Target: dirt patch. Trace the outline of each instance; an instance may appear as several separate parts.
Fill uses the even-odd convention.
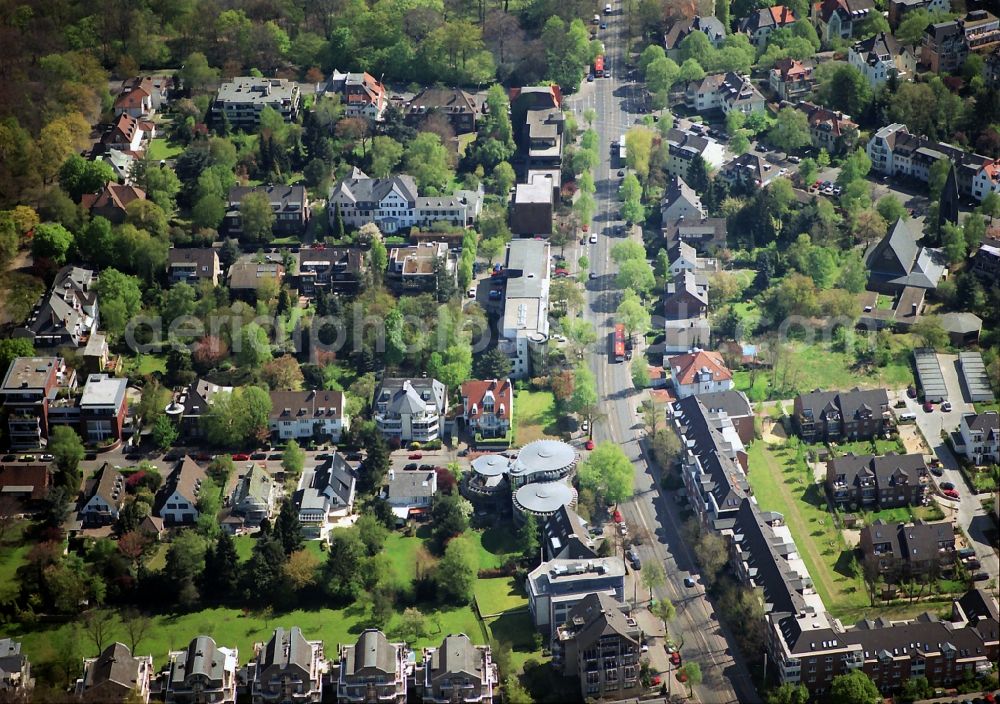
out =
[[[772,444],[784,444],[787,440],[787,435],[781,422],[768,419],[763,419],[762,439],[765,443]]]
[[[903,443],[907,453],[918,454],[932,454],[918,430],[917,424],[910,424],[908,425],[902,425],[898,426],[899,434],[900,439]]]

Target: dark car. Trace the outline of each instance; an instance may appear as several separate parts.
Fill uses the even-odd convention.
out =
[[[917,391],[915,387],[911,385],[907,389],[907,396],[910,398],[916,398],[917,396]]]
[[[977,582],[980,581],[986,581],[990,579],[989,574],[985,572],[980,572],[973,575],[972,579]]]
[[[419,469],[417,463],[410,463],[404,466],[404,470],[415,470]]]
[[[262,460],[266,459],[267,455],[265,452],[255,452],[250,455],[250,459],[255,460]]]
[[[277,460],[279,461],[283,459],[283,454],[281,453],[275,453],[270,455],[269,455],[268,459],[271,460]]]
[[[360,461],[364,458],[360,452],[350,452],[345,456],[348,461]]]
[[[96,460],[97,458],[97,454],[92,452],[90,452],[85,454],[84,459],[87,460]]]
[[[955,489],[955,485],[951,482],[946,481],[944,482],[940,482],[939,486],[943,490],[951,490]]]
[[[632,566],[634,570],[641,570],[641,560],[637,552],[634,548],[631,548],[627,551],[626,556]]]
[[[140,452],[130,452],[124,456],[128,460],[140,460],[142,456]]]
[[[937,477],[939,477],[943,476],[943,469],[940,467],[931,467],[930,470],[931,474]]]
[[[431,470],[435,469],[435,466],[431,464],[421,464],[419,467],[420,470]]]
[[[4,455],[0,460],[0,461],[5,462],[12,462],[16,461],[16,455],[10,454],[6,455]]]
[[[975,558],[970,558],[965,561],[966,568],[972,570],[976,570],[981,568],[981,563],[979,559]]]

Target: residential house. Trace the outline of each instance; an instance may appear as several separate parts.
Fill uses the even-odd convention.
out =
[[[528,574],[525,583],[528,596],[528,605],[534,626],[550,639],[554,636],[559,626],[566,623],[573,608],[591,594],[604,594],[619,602],[625,599],[624,588],[625,566],[621,558],[608,557],[584,560],[555,559],[542,563]]]
[[[305,469],[301,475],[297,489],[293,496],[293,501],[298,510],[298,515],[305,537],[312,539],[320,539],[324,537],[330,522],[352,515],[357,481],[350,467],[339,452],[334,452],[328,461],[312,469]]]
[[[437,475],[435,471],[417,470],[405,470],[401,471],[389,470],[387,485],[383,493],[383,497],[389,504],[398,521],[404,521],[410,518],[419,517],[429,514],[437,488]]]
[[[0,459],[0,496],[9,497],[17,500],[22,508],[27,509],[32,507],[46,497],[52,482],[52,473],[47,462],[34,462],[28,463],[16,461],[4,462]]]
[[[707,214],[697,194],[682,178],[675,176],[669,180],[660,206],[662,222],[668,223],[683,219],[687,221],[700,222],[706,218]]]
[[[553,231],[554,192],[552,179],[545,175],[535,174],[529,182],[517,184],[511,204],[510,217],[510,227],[513,234],[528,237],[541,236],[548,237]]]
[[[388,252],[387,282],[397,289],[410,292],[421,291],[434,292],[438,285],[439,277],[455,279],[457,272],[457,264],[449,249],[448,242],[420,242],[415,244],[393,247]]]
[[[91,217],[103,217],[113,224],[119,225],[124,223],[127,215],[127,206],[133,201],[146,199],[146,194],[142,189],[132,186],[108,182],[101,191],[91,194],[84,194],[81,199],[81,207],[90,213]]]
[[[847,440],[868,439],[884,434],[892,425],[892,418],[889,408],[888,394],[885,389],[861,390],[856,388],[845,392],[827,392],[818,390],[799,395],[794,399],[793,423],[797,432],[805,442],[821,442],[843,438]]]
[[[1000,193],[1000,159],[986,161],[977,172],[973,180],[972,189],[972,194],[979,202],[990,193]]]
[[[947,264],[941,250],[923,247],[918,244],[919,235],[914,230],[913,221],[900,217],[887,235],[870,249],[866,257],[866,265],[869,271],[868,287],[872,290],[887,293],[894,293],[908,286],[927,290],[936,288],[941,279],[947,275]]]
[[[31,675],[31,665],[27,657],[21,653],[21,643],[8,638],[1,638],[0,643],[0,695],[13,701],[18,701],[20,697],[30,700],[30,693],[34,686],[34,679]]]
[[[343,392],[332,390],[310,390],[306,391],[270,391],[271,409],[269,416],[269,430],[281,440],[295,439],[326,440],[339,442],[344,430],[350,427],[350,418],[345,413]]]
[[[204,471],[190,456],[184,456],[168,477],[158,493],[154,515],[163,519],[166,524],[190,524],[195,522],[199,515],[197,503],[201,485],[206,476]]]
[[[711,393],[727,391],[733,388],[733,376],[719,353],[696,349],[689,353],[669,357],[668,364],[671,376],[671,383],[678,399],[703,393]]]
[[[821,0],[811,3],[810,18],[816,29],[822,42],[828,44],[837,39],[851,39],[868,18],[870,13],[877,11],[872,0]]]
[[[560,168],[563,148],[563,133],[565,117],[561,110],[548,108],[526,110],[522,139],[521,141],[526,160],[525,169],[539,169]]]
[[[510,379],[490,379],[488,380],[472,380],[464,382],[461,387],[461,394],[463,409],[462,417],[469,433],[475,436],[477,442],[481,439],[485,441],[492,439],[507,438],[509,444],[509,435],[513,413],[513,389]]]
[[[724,24],[713,15],[682,18],[673,21],[664,34],[664,46],[667,57],[679,63],[681,58],[680,44],[688,36],[694,32],[699,31],[705,34],[713,48],[722,48],[727,32]]]
[[[155,137],[155,126],[150,122],[142,120],[125,113],[121,113],[102,135],[100,142],[100,148],[107,150],[115,150],[124,151],[136,155],[144,151],[146,143]]]
[[[272,477],[262,465],[254,463],[249,466],[245,473],[239,477],[230,501],[231,514],[242,519],[242,525],[249,527],[258,527],[264,519],[270,519],[274,511],[278,489]]]
[[[181,435],[186,438],[199,438],[202,434],[202,421],[210,412],[216,396],[220,393],[232,393],[234,387],[227,387],[214,384],[203,379],[198,379],[177,395],[166,410],[168,417],[176,418],[179,424]]]
[[[961,18],[929,25],[926,29],[921,44],[921,60],[935,73],[953,73],[961,69],[970,51],[980,53],[988,53],[1000,45],[1000,19],[986,10],[978,9],[969,12]]]
[[[568,560],[586,560],[598,557],[594,540],[588,532],[584,521],[571,507],[563,505],[546,519],[542,528],[542,560],[547,561],[559,559]]]
[[[869,508],[873,505],[883,509],[905,506],[920,506],[923,502],[929,477],[927,466],[922,455],[918,454],[899,455],[892,453],[882,456],[849,454],[831,459],[827,463],[826,485],[833,499],[838,505]]]
[[[717,423],[717,427],[722,427],[726,425],[723,421],[714,419],[720,419],[724,416],[730,421],[738,437],[743,444],[748,447],[755,438],[754,427],[754,412],[746,395],[741,391],[732,389],[723,391],[717,391],[697,394],[697,399],[705,408],[708,412],[708,418]],[[684,400],[678,402],[682,409],[687,405],[694,405],[692,401]]]
[[[85,346],[91,334],[97,330],[99,322],[99,308],[96,290],[96,278],[92,270],[68,265],[59,270],[50,289],[35,307],[23,326],[15,329],[12,336],[16,338],[26,338],[31,340],[35,348],[78,347]]]
[[[912,579],[925,580],[936,577],[943,571],[951,568],[955,560],[955,530],[951,522],[926,523],[921,521],[909,525],[901,522],[888,523],[878,518],[873,524],[863,527],[860,532],[860,546],[864,561],[872,573],[881,575],[890,583],[895,584]]]
[[[118,519],[120,510],[123,505],[125,497],[125,484],[124,477],[109,462],[105,462],[102,466],[88,482],[84,495],[85,499],[79,512],[80,519],[85,526],[92,527],[112,524]]]
[[[389,104],[388,95],[386,89],[382,83],[366,72],[354,73],[349,72],[343,73],[334,69],[323,91],[340,95],[342,103],[345,107],[345,116],[350,117],[359,117],[374,121],[381,121]]]
[[[310,703],[317,704],[322,700],[325,666],[323,644],[320,640],[307,640],[298,626],[287,629],[278,626],[267,643],[254,643],[254,658],[246,670],[252,704],[289,704]]]
[[[38,448],[46,442],[49,435],[49,408],[60,393],[64,395],[76,385],[76,374],[61,357],[37,357],[17,357],[8,366],[0,392],[3,401],[2,408],[7,418],[8,438],[11,449],[18,450]]]
[[[286,267],[280,254],[242,254],[229,268],[227,274],[229,289],[234,296],[242,298],[255,298],[258,290],[263,283],[273,281],[279,289],[286,276]]]
[[[639,661],[642,633],[636,621],[624,613],[627,605],[604,593],[594,593],[586,596],[569,611],[565,622],[559,625],[552,641],[553,665],[564,677],[575,677],[579,680],[581,699],[585,701],[608,699],[619,701],[638,697],[643,688],[639,675],[640,666]]]
[[[732,185],[740,184],[757,188],[764,188],[780,175],[779,168],[758,155],[748,152],[734,158],[723,167],[719,174],[722,179]]]
[[[959,432],[962,444],[955,448],[975,465],[980,466],[1000,463],[1000,415],[995,411],[985,411],[980,413],[963,414],[960,421]]]
[[[97,658],[83,658],[83,676],[76,681],[75,695],[84,701],[105,703],[114,702],[135,701],[148,702],[150,697],[150,686],[154,671],[152,655],[134,656],[128,646],[118,642],[107,646]]]
[[[195,248],[172,248],[168,252],[168,273],[171,283],[185,282],[195,286],[202,281],[209,281],[215,286],[219,285],[221,274],[221,267],[217,249],[211,247]]]
[[[937,142],[909,133],[905,125],[896,123],[881,128],[869,139],[867,153],[872,162],[872,171],[890,176],[901,176],[914,179],[924,183],[928,182],[931,168],[937,161],[948,158],[955,167],[958,190],[961,195],[981,198],[973,193],[973,181],[984,165],[991,161],[988,157],[968,152],[960,147],[941,142]]]
[[[86,443],[99,444],[122,439],[128,411],[126,392],[128,383],[128,379],[111,377],[106,374],[101,373],[89,375],[83,388],[83,393],[78,402],[80,434]]]
[[[458,88],[449,88],[426,87],[414,96],[406,107],[406,121],[414,125],[422,123],[429,115],[440,114],[445,116],[456,134],[475,132],[479,113],[475,97]]]
[[[154,109],[153,95],[155,91],[151,76],[129,78],[124,81],[113,105],[113,110],[116,117],[124,113],[134,118],[139,118],[151,114]]]
[[[889,0],[888,9],[888,20],[890,26],[894,32],[908,13],[918,10],[925,10],[932,13],[951,11],[951,0]]]
[[[691,165],[696,157],[702,157],[708,170],[716,170],[725,162],[725,149],[722,144],[710,137],[687,130],[672,128],[662,137],[668,148],[668,157],[666,165],[667,176],[688,179]]]
[[[859,127],[848,115],[805,101],[800,101],[794,105],[799,110],[806,114],[809,126],[811,144],[818,149],[826,149],[828,153],[837,154],[853,149],[857,141],[859,133]]]
[[[727,247],[727,218],[705,218],[700,220],[679,219],[663,225],[662,234],[668,249],[681,242],[691,245],[699,254],[711,254]]]
[[[777,60],[769,73],[769,87],[781,100],[794,101],[806,96],[811,92],[815,83],[813,76],[813,67],[795,59],[785,57]]]
[[[956,312],[941,316],[942,328],[948,333],[951,344],[956,347],[962,347],[977,344],[982,330],[983,321],[979,316],[968,312]]]
[[[102,150],[98,149],[91,153],[91,155],[94,161],[101,161],[107,164],[111,167],[117,182],[127,185],[131,185],[133,181],[132,176],[135,167],[136,159],[132,154],[118,150],[112,149],[106,149],[101,153],[96,153]]]
[[[924,675],[932,687],[954,686],[967,678],[987,673],[1000,655],[1000,642],[996,599],[983,590],[972,590],[953,602],[951,617],[946,619],[929,612],[908,620],[893,620],[886,618],[859,621],[854,625],[845,626],[824,612],[774,610],[767,614],[768,623],[766,648],[769,660],[774,663],[778,682],[805,686],[813,697],[827,693],[834,677],[859,669],[871,678],[883,696],[900,691],[907,680]]]
[[[206,701],[215,704],[235,704],[237,679],[238,648],[218,647],[213,637],[201,635],[193,639],[185,650],[171,651],[162,688],[165,704],[201,704]]]
[[[508,244],[505,259],[505,288],[498,346],[512,361],[511,379],[523,379],[542,367],[549,336],[549,304],[551,247],[548,241],[532,239],[515,239]]]
[[[355,644],[339,644],[339,661],[335,668],[337,688],[337,701],[342,703],[361,704],[376,702],[387,704],[407,704],[407,681],[413,672],[409,657],[409,647],[404,643],[390,643],[382,631],[375,629],[366,629],[361,634]]]
[[[711,74],[699,80],[690,81],[684,89],[684,99],[687,107],[699,113],[721,110],[724,115],[735,110],[748,115],[753,112],[762,112],[765,108],[764,98],[747,76],[734,72]]]
[[[373,179],[355,167],[349,175],[335,184],[329,194],[327,211],[331,226],[335,225],[337,207],[345,226],[356,229],[369,222],[374,222],[384,234],[393,234],[416,226],[426,228],[437,222],[445,222],[455,226],[470,227],[481,212],[483,191],[458,190],[452,196],[420,196],[413,176],[399,174],[382,179]]]
[[[901,332],[906,332],[919,320],[923,312],[926,289],[915,286],[908,285],[893,294],[889,306],[883,303],[885,296],[875,291],[866,291],[861,294],[860,301],[862,312],[858,319],[857,327],[872,330],[879,330],[888,328]]]
[[[900,45],[892,34],[881,32],[853,45],[848,53],[849,64],[857,68],[866,78],[871,86],[876,89],[886,83],[890,76],[894,76],[898,82],[911,80],[915,74],[916,66],[916,59],[908,49]]]
[[[703,276],[698,275],[691,271],[683,270],[676,280],[668,283],[666,295],[664,299],[664,315],[670,319],[685,319],[701,317],[708,313],[708,285]]]
[[[311,210],[305,186],[268,185],[266,186],[235,186],[230,189],[228,197],[228,208],[221,228],[230,236],[239,238],[243,235],[241,214],[240,210],[243,199],[250,194],[263,194],[267,198],[274,216],[272,231],[276,237],[300,236],[304,234],[311,216]]]
[[[300,248],[297,279],[299,292],[309,297],[319,291],[328,291],[336,293],[355,293],[361,288],[365,272],[365,262],[362,249],[358,247],[334,247],[315,246],[308,248]]]
[[[465,633],[447,635],[439,647],[428,647],[423,649],[423,664],[415,670],[415,681],[421,700],[425,704],[493,704],[495,691],[499,702],[499,678],[497,665],[493,663],[490,645],[475,646]]]
[[[667,255],[669,264],[669,270],[672,277],[677,277],[683,271],[690,271],[696,273],[703,271],[706,267],[705,264],[706,260],[699,257],[694,247],[681,240],[677,240],[667,251]]]
[[[432,378],[398,378],[388,377],[383,379],[375,394],[374,401],[374,416],[378,430],[388,439],[403,442],[425,442],[438,439],[442,434],[442,425],[448,409],[447,390],[441,382]]]
[[[83,350],[81,371],[88,375],[105,371],[116,365],[116,361],[110,354],[110,350],[105,333],[94,332],[91,336]]]
[[[285,122],[294,122],[300,109],[301,97],[299,87],[295,81],[277,78],[254,77],[240,76],[221,84],[212,105],[210,116],[212,121],[218,124],[224,120],[228,122],[232,129],[252,130],[258,127],[261,113],[266,106],[278,112]]]
[[[739,31],[748,35],[752,44],[759,50],[764,48],[772,31],[779,29],[791,27],[797,20],[791,8],[783,5],[777,5],[772,7],[760,8],[752,12],[739,23]]]

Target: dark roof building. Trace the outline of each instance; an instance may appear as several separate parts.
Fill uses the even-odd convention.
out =
[[[34,679],[31,675],[31,666],[27,657],[21,653],[21,642],[4,637],[0,642],[0,693],[15,700],[19,697],[28,697],[34,686]]]
[[[424,704],[493,704],[495,688],[499,685],[497,667],[492,661],[490,645],[475,646],[465,633],[446,636],[439,647],[423,648],[423,666],[416,668],[416,684]]]
[[[475,131],[479,112],[475,97],[458,88],[445,88],[427,87],[416,94],[406,107],[406,121],[415,124],[422,122],[427,116],[435,113],[445,115],[457,135]]]
[[[322,640],[308,641],[298,626],[287,629],[278,626],[268,643],[256,643],[254,659],[250,664],[247,672],[252,704],[266,704],[271,702],[284,704],[317,703],[321,701],[324,667]]]
[[[869,439],[886,431],[892,424],[887,391],[883,389],[863,390],[857,388],[844,392],[829,392],[818,390],[797,396],[794,401],[793,422],[797,432],[804,441],[811,442],[840,439]]]
[[[305,186],[268,185],[266,186],[237,186],[230,189],[228,199],[228,208],[222,227],[231,237],[239,237],[243,235],[241,210],[242,199],[251,194],[262,194],[267,198],[274,216],[272,231],[275,236],[282,237],[302,235],[312,214]]]
[[[129,647],[117,641],[103,650],[98,658],[85,658],[83,662],[84,673],[81,679],[77,680],[75,692],[83,701],[107,703],[124,701],[134,694],[142,701],[148,701],[150,692],[150,682],[153,675],[153,659],[151,655],[143,656],[133,656]]]
[[[898,455],[893,453],[882,456],[849,454],[829,460],[827,464],[827,486],[836,503],[868,510],[873,506],[883,509],[905,506],[918,506],[922,504],[929,476],[923,454]]]
[[[208,636],[198,636],[192,640],[186,650],[170,651],[163,691],[166,704],[199,704],[208,701],[218,704],[235,704],[238,660],[238,649],[218,647],[214,639]]]
[[[546,519],[543,529],[542,553],[544,562],[555,559],[590,559],[598,556],[594,546],[594,541],[587,531],[585,522],[573,509],[565,505],[559,508]]]
[[[884,576],[889,583],[898,583],[902,580],[936,577],[953,566],[955,559],[955,531],[951,522],[925,523],[919,521],[913,524],[889,523],[877,519],[873,524],[862,528],[860,532],[860,546],[866,563],[873,572]]]
[[[14,330],[13,337],[30,339],[36,348],[71,346],[76,347],[85,346],[90,336],[98,328],[98,303],[94,271],[67,264],[57,273],[51,288],[41,299],[23,326]]]
[[[361,704],[373,701],[383,702],[387,704],[405,704],[407,692],[408,661],[408,649],[405,643],[390,643],[384,634],[378,629],[367,629],[361,633],[355,644],[339,645],[339,662],[336,670],[337,692],[337,701]]]

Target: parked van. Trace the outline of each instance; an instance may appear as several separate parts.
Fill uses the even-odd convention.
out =
[[[601,20],[599,16],[601,15],[595,14],[592,20],[592,24],[595,25],[599,25]]]
[[[899,414],[897,418],[899,422],[915,422],[917,416],[912,412],[906,412]]]
[[[604,15],[608,15],[612,14],[612,5],[609,3],[607,3],[604,8]]]

